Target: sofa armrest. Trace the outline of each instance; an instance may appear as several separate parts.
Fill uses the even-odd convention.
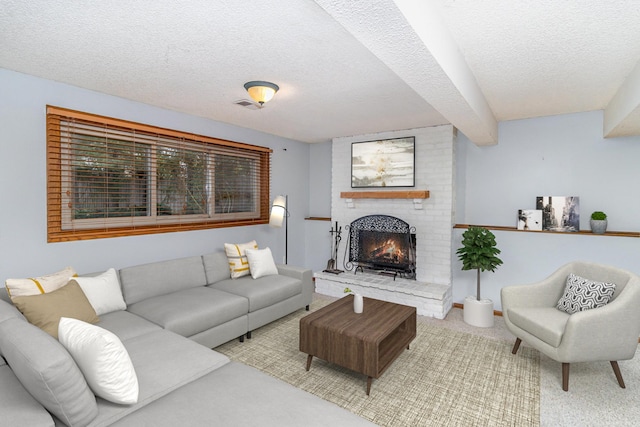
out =
[[[277,266],[279,274],[282,275],[292,277],[301,280],[302,284],[302,290],[303,300],[306,306],[307,305],[311,304],[312,299],[314,290],[313,275],[312,270],[289,265],[279,264]]]
[[[304,273],[308,271],[311,275],[311,270],[299,267],[286,264],[277,264],[277,267],[279,274],[297,278],[302,280]]]
[[[0,358],[0,414],[2,414],[2,425],[18,425],[40,427],[52,427],[55,425],[52,416],[26,390],[14,374],[9,366],[5,364],[2,358]]]
[[[607,360],[624,360],[632,358],[637,348],[640,331],[640,284],[636,278],[633,283],[629,283],[616,299],[602,307],[575,313],[570,316],[565,329],[563,341],[559,349],[563,356],[574,361]]]

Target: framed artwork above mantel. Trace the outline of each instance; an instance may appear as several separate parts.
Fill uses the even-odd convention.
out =
[[[391,139],[352,143],[351,150],[352,157],[351,162],[351,188],[384,187],[415,187],[415,136]]]

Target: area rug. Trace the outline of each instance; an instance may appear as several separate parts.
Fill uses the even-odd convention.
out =
[[[314,357],[310,371],[305,370],[307,356],[298,349],[299,319],[309,313],[301,310],[253,332],[253,338],[240,344],[236,339],[215,349],[235,361],[247,364],[342,407],[380,426],[540,426],[540,365],[538,352],[529,348],[520,348],[517,357],[511,354],[511,343],[500,340],[490,339],[418,321],[416,338],[381,377],[373,380],[370,397],[366,395],[366,377]],[[312,312],[325,305],[328,301],[315,301],[311,307]]]

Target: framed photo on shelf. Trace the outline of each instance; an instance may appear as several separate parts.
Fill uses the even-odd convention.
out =
[[[351,150],[351,188],[379,187],[415,187],[415,137],[400,138],[363,142],[352,143]]]
[[[542,214],[542,210],[518,209],[518,215],[517,228],[518,230],[541,231],[543,228]]]
[[[579,223],[580,216],[579,205],[579,197],[575,196],[540,196],[536,198],[536,208],[542,211],[542,218],[543,230],[566,232],[575,232],[580,230]]]

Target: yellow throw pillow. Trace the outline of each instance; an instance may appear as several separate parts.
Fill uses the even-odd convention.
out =
[[[235,279],[244,276],[249,275],[250,271],[249,264],[245,252],[246,249],[257,249],[258,247],[256,242],[254,239],[253,241],[241,244],[233,244],[225,243],[225,251],[229,262],[231,277]]]
[[[56,290],[67,284],[72,277],[77,276],[77,274],[72,267],[66,267],[66,268],[58,272],[34,278],[18,279],[8,279],[4,282],[9,296],[13,299],[14,297],[36,295],[42,294]]]
[[[12,299],[15,306],[19,309],[29,322],[40,328],[57,339],[59,322],[61,317],[75,318],[90,323],[96,323],[100,320],[78,283],[73,280],[66,285],[54,291],[38,295],[24,296],[17,296]]]

